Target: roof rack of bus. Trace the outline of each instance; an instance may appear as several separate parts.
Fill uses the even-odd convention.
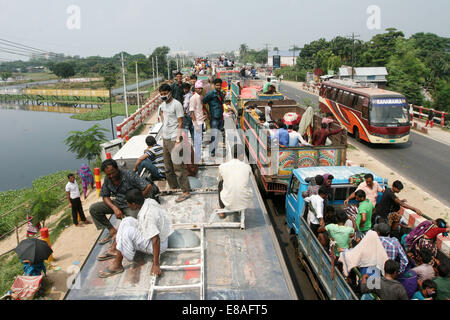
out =
[[[351,79],[329,79],[328,82],[331,82],[339,85],[343,85],[352,88],[363,88],[364,86],[359,83],[356,82]]]

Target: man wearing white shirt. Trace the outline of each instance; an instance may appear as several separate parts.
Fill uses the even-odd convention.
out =
[[[243,146],[235,144],[232,149],[232,153],[233,159],[230,160],[224,163],[219,166],[219,174],[218,178],[219,182],[219,205],[221,209],[225,208],[231,211],[240,211],[246,209],[252,201],[252,190],[250,184],[250,177],[252,173],[250,165],[240,160],[238,156],[243,154]],[[225,213],[219,213],[220,218],[225,218]]]
[[[153,199],[145,199],[140,191],[136,189],[127,191],[126,196],[128,206],[134,210],[139,210],[137,218],[129,217],[125,217],[121,222],[116,237],[116,242],[106,254],[104,255],[114,259],[112,266],[98,273],[98,277],[105,278],[117,274],[122,273],[124,270],[122,263],[124,257],[130,261],[135,260],[136,250],[153,256],[153,264],[151,270],[151,275],[161,276],[162,272],[159,265],[159,254],[165,252],[168,247],[168,238],[173,232],[172,223],[164,208]]]
[[[311,204],[312,208],[313,209],[309,208],[308,213],[307,220],[312,230],[317,237],[318,235],[318,230],[320,226],[325,226],[323,217],[324,205],[324,199],[327,199],[328,195],[327,187],[320,187],[317,195],[312,195],[308,197],[304,198],[304,201]]]
[[[72,208],[72,212],[73,222],[75,226],[79,227],[78,220],[78,212],[81,220],[84,224],[90,224],[91,222],[85,217],[81,202],[79,188],[75,178],[74,174],[70,173],[68,177],[69,182],[67,183],[65,188],[70,207]]]
[[[289,147],[306,146],[310,146],[310,144],[306,141],[305,141],[300,133],[298,133],[299,126],[298,125],[294,125],[296,126],[293,126],[292,130],[288,130],[289,132]]]
[[[200,79],[195,82],[195,92],[190,99],[189,105],[189,109],[192,120],[194,127],[194,151],[196,158],[196,163],[201,163],[201,154],[202,136],[204,121],[206,117],[203,111],[202,95],[203,89],[203,83]]]

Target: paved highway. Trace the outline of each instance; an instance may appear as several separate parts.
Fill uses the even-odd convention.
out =
[[[351,143],[391,168],[398,173],[410,180],[418,186],[422,188],[444,204],[450,206],[449,196],[450,190],[450,186],[447,179],[446,174],[450,173],[450,148],[449,146],[424,136],[411,131],[410,142],[403,145],[370,145],[366,143],[361,143],[350,137]],[[281,83],[280,92],[302,104],[303,104],[303,99],[308,98],[313,102],[313,106],[318,110],[318,97],[314,95]]]

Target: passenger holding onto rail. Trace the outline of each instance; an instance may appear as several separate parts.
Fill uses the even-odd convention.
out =
[[[315,235],[318,236],[318,230],[320,226],[325,226],[323,217],[324,213],[324,205],[325,207],[324,201],[328,196],[327,189],[323,186],[321,186],[318,191],[318,195],[314,194],[305,198],[304,197],[304,201],[308,203],[308,209],[309,207],[307,219],[309,223],[310,227]]]
[[[366,196],[375,207],[377,203],[378,192],[379,193],[384,191],[384,189],[379,185],[377,181],[374,181],[373,176],[373,175],[369,173],[364,176],[365,181],[360,183],[357,188],[344,202],[345,205],[347,205],[349,201],[355,198],[355,195],[356,191],[361,190],[365,191],[366,195]]]
[[[327,138],[328,137],[332,135],[337,134],[343,131],[345,129],[343,128],[342,128],[331,131],[328,129],[328,125],[326,123],[322,123],[321,125],[321,129],[314,132],[312,140],[312,145],[315,146],[324,146]]]
[[[69,202],[69,206],[72,210],[72,214],[73,222],[75,226],[79,227],[78,220],[78,213],[81,220],[84,224],[91,224],[91,222],[85,217],[81,201],[80,196],[79,188],[75,178],[74,174],[71,173],[67,176],[69,181],[66,185],[65,190],[66,190],[67,198]]]
[[[161,117],[163,124],[162,128],[163,146],[163,155],[167,181],[171,189],[177,189],[181,187],[183,193],[174,201],[181,202],[191,197],[190,190],[191,190],[185,166],[181,163],[174,163],[172,159],[172,151],[178,146],[181,141],[184,114],[183,107],[172,95],[172,88],[167,84],[162,84],[159,89],[163,102],[161,105]]]
[[[408,296],[406,291],[403,285],[398,281],[396,279],[399,273],[400,266],[398,262],[390,259],[385,261],[384,269],[385,273],[383,278],[382,276],[380,280],[379,286],[372,285],[370,288],[367,284],[367,279],[369,278],[369,274],[365,274],[362,276],[360,288],[362,293],[375,293],[382,300],[408,300]]]
[[[161,253],[165,252],[168,246],[168,238],[173,232],[172,223],[165,210],[154,199],[145,199],[139,189],[131,189],[126,194],[127,205],[132,209],[139,212],[137,218],[129,217],[124,218],[119,227],[116,237],[116,241],[108,252],[108,258],[114,258],[112,265],[105,270],[98,273],[98,277],[105,278],[124,272],[122,262],[124,257],[131,262],[136,258],[136,252],[139,251],[148,254],[153,255],[153,262],[150,274],[152,275],[161,276],[162,272],[160,268],[159,258]]]
[[[370,230],[372,225],[371,220],[372,214],[374,207],[372,203],[366,198],[366,193],[362,190],[358,190],[356,193],[356,200],[359,202],[358,213],[356,220],[357,227],[360,234],[359,237],[361,238]]]
[[[400,192],[403,188],[403,184],[398,179],[392,183],[392,188],[388,188],[384,191],[383,196],[380,202],[376,207],[374,219],[374,223],[378,223],[382,218],[386,223],[388,220],[388,215],[392,212],[397,212],[401,206],[402,207],[409,209],[415,212],[420,215],[423,213],[420,210],[406,204],[406,200],[401,200],[394,194]]]
[[[196,158],[196,163],[201,163],[202,153],[201,155],[202,136],[204,123],[206,116],[203,111],[202,95],[203,89],[203,81],[199,80],[195,82],[194,88],[195,92],[190,99],[189,105],[189,109],[191,117],[194,127],[194,151]]]
[[[106,174],[100,193],[103,201],[92,204],[89,210],[93,220],[98,230],[105,229],[109,229],[109,235],[103,239],[99,241],[99,244],[105,244],[115,237],[117,231],[106,216],[114,213],[117,219],[121,219],[125,216],[132,216],[136,217],[138,212],[128,206],[125,197],[127,191],[137,188],[141,191],[144,197],[149,196],[153,185],[133,172],[131,171],[119,169],[116,161],[112,159],[106,159],[101,166],[101,170]],[[111,196],[115,196],[115,200],[111,200]]]
[[[156,143],[156,139],[152,136],[147,136],[145,140],[148,147],[145,149],[144,153],[136,162],[133,171],[138,173],[140,175],[143,169],[144,168],[151,173],[151,177],[152,181],[165,179],[165,171],[163,153],[163,149],[160,145]]]
[[[409,262],[408,258],[403,248],[398,240],[394,238],[389,237],[390,229],[389,225],[385,223],[380,223],[374,226],[374,231],[376,231],[387,254],[390,259],[400,262],[399,274],[403,273],[406,269]]]
[[[243,161],[244,150],[244,146],[239,144],[234,144],[231,150],[232,159],[220,165],[218,179],[219,182],[218,187],[219,205],[221,209],[226,209],[232,211],[238,211],[245,210],[252,202],[252,191],[250,183],[250,179],[252,172],[250,165]],[[225,213],[219,213],[220,218],[224,218],[226,217]]]
[[[214,90],[212,90],[205,95],[202,102],[209,105],[210,123],[211,134],[210,145],[210,153],[212,157],[216,157],[215,156],[216,147],[218,143],[217,139],[220,133],[219,131],[222,131],[224,127],[223,114],[223,105],[225,96],[222,90],[222,79],[215,79],[213,82],[214,86]]]

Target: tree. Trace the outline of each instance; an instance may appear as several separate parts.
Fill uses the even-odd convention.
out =
[[[100,144],[106,141],[106,136],[104,132],[108,131],[96,124],[85,131],[71,131],[70,136],[65,139],[65,144],[69,146],[68,151],[76,153],[78,159],[87,159],[90,166],[90,161],[96,158],[96,156],[100,154],[101,150]]]
[[[56,64],[55,64],[53,68],[53,73],[57,76],[61,78],[67,78],[71,77],[75,75],[75,69],[73,63],[65,62],[60,62]]]
[[[244,43],[245,44],[241,44],[239,50],[240,58],[243,59],[245,58],[247,54],[249,49],[248,45]]]
[[[41,191],[31,193],[31,203],[29,211],[30,215],[37,221],[42,222],[42,226],[45,227],[45,221],[51,214],[54,209],[58,207],[58,200],[55,193],[39,190]]]
[[[158,65],[158,71],[159,75],[163,77],[167,75],[167,56],[170,50],[170,48],[166,46],[161,46],[163,47],[158,47],[154,50],[149,59],[150,64],[151,64],[151,60],[153,56],[155,63],[155,69],[156,69],[156,61]],[[156,74],[156,70],[155,71],[155,76]],[[156,60],[156,56],[157,57],[157,61]]]
[[[370,66],[386,66],[390,57],[394,53],[396,45],[396,40],[399,38],[404,39],[404,35],[402,31],[398,31],[394,28],[387,28],[385,33],[375,35],[367,45],[367,49],[362,56],[362,59],[365,65]]]
[[[410,103],[421,105],[423,102],[423,97],[421,91],[426,78],[430,71],[418,57],[418,52],[414,39],[406,40],[403,38],[397,38],[396,44],[387,64],[388,76],[388,86],[391,90],[403,93]]]
[[[0,77],[5,83],[5,87],[6,85],[6,83],[7,79],[11,77],[12,76],[12,72],[7,70],[0,72]]]

